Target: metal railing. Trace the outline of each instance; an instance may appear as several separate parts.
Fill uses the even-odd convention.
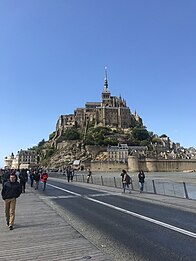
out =
[[[192,199],[196,200],[196,183],[182,182],[168,181],[153,179],[146,179],[144,185],[144,192],[149,193],[151,193],[161,195],[172,196],[181,198]],[[89,183],[92,184],[110,187],[113,187],[121,189],[122,187],[122,182],[121,177],[112,177],[100,176],[92,175],[89,180]],[[73,180],[74,181],[80,182],[87,183],[87,174],[78,174],[78,173],[74,175]],[[67,179],[67,175],[64,173],[50,172],[49,176],[63,179]],[[133,191],[139,191],[139,184],[138,180],[134,180],[132,177],[132,182],[130,186]]]

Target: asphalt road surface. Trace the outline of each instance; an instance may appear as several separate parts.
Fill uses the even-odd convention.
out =
[[[100,249],[111,256],[112,260],[155,261],[162,261],[196,260],[196,221],[195,223],[196,213],[188,212],[131,198],[131,195],[125,195],[114,192],[107,192],[89,187],[63,181],[50,179],[45,192],[40,192],[43,199],[61,213],[71,225]]]

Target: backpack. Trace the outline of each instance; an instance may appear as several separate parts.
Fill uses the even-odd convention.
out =
[[[126,180],[127,184],[131,184],[131,178],[127,173],[126,175]]]

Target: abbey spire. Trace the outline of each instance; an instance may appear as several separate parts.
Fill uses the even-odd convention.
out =
[[[105,67],[105,75],[104,86],[104,90],[107,89],[108,89],[108,85],[107,74],[107,67]]]
[[[110,100],[110,92],[108,88],[108,84],[107,73],[107,69],[105,66],[105,75],[104,84],[104,88],[102,94],[102,101],[105,105],[105,102],[107,105],[107,101]]]

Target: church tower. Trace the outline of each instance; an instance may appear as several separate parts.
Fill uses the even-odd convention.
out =
[[[110,92],[108,88],[108,84],[107,73],[107,69],[105,66],[105,77],[104,84],[104,88],[102,92],[102,105],[108,106],[110,102],[111,98],[110,96]]]

